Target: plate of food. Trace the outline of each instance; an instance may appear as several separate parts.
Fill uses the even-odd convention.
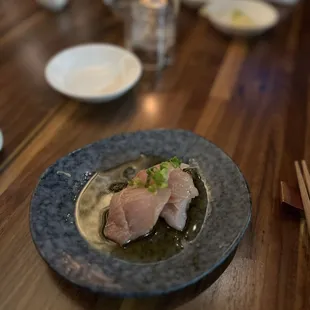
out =
[[[30,211],[30,224],[32,237],[38,251],[42,257],[53,270],[74,284],[91,290],[116,296],[152,296],[176,291],[209,276],[215,269],[222,265],[236,249],[245,232],[251,218],[251,199],[247,184],[240,170],[228,156],[216,146],[207,140],[189,131],[157,129],[120,134],[86,146],[60,159],[43,173],[33,195]]]

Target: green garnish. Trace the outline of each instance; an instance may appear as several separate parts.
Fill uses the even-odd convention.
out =
[[[133,179],[128,182],[129,186],[138,187],[144,187],[144,184],[141,179],[137,178],[135,178]]]
[[[148,189],[148,191],[153,192],[151,193],[156,193],[158,189],[163,188],[167,188],[168,186],[168,177],[169,165],[171,165],[175,168],[179,168],[182,162],[177,157],[173,157],[168,161],[161,163],[158,168],[155,166],[150,168],[146,170],[147,175],[147,179],[145,183],[140,179],[136,177],[132,180],[129,182],[129,186],[140,187],[138,188],[144,187]]]
[[[182,162],[182,161],[175,156],[176,157],[171,158],[169,161],[173,166],[175,168],[179,168]]]
[[[148,191],[152,193],[156,193],[157,192],[157,188],[155,184],[152,184],[154,185],[150,185],[148,188]]]
[[[161,168],[161,167],[152,171],[151,177],[153,182],[159,187],[162,188],[164,188],[168,186],[168,168]]]
[[[169,162],[164,162],[160,164],[160,168],[163,169],[167,168],[168,170],[169,166]]]

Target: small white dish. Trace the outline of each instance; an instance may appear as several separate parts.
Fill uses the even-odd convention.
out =
[[[87,44],[76,46],[62,51],[54,56],[48,63],[45,69],[45,77],[49,85],[57,91],[69,97],[82,101],[92,103],[97,103],[106,102],[119,97],[135,85],[139,79],[142,73],[142,66],[140,60],[132,53],[120,47],[108,44]]]
[[[238,0],[221,0],[219,1],[213,1],[201,8],[199,12],[201,16],[208,18],[211,24],[218,30],[228,35],[243,36],[255,36],[260,34],[275,26],[279,20],[279,12],[271,5],[265,2],[260,1]]]

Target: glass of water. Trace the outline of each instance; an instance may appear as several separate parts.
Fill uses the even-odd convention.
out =
[[[128,49],[134,52],[141,60],[145,69],[148,70],[160,70],[172,61],[176,36],[176,9],[174,5],[175,0],[139,0],[132,2],[130,12],[130,13],[125,24],[126,45]]]

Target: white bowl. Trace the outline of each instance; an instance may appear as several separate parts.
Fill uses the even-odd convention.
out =
[[[99,103],[109,101],[119,97],[135,85],[139,79],[142,73],[142,66],[140,61],[135,55],[124,49],[117,46],[106,44],[86,44],[76,46],[65,50],[55,55],[48,63],[45,69],[45,76],[47,81],[51,87],[63,94],[78,100],[93,103]]]
[[[260,1],[240,0],[220,0],[216,1],[213,1],[209,4],[204,6],[200,11],[201,15],[208,18],[212,25],[218,30],[226,34],[240,36],[254,36],[263,33],[277,24],[279,20],[279,13],[273,6],[265,2]],[[242,13],[254,23],[250,24],[237,25],[232,23],[232,14],[237,11]]]

